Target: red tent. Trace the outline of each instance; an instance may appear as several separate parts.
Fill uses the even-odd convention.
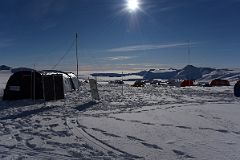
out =
[[[228,80],[214,79],[216,80],[214,80],[209,84],[212,86],[230,86],[230,84]]]
[[[183,87],[189,86],[193,86],[193,81],[191,80],[186,80],[182,81],[180,86]]]

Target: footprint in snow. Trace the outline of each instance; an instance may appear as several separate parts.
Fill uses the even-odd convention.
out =
[[[130,122],[142,124],[147,125],[156,125],[154,123],[144,122],[136,120],[130,120]]]
[[[173,124],[161,124],[161,126],[168,127],[169,126],[173,126]]]
[[[136,141],[140,141],[142,142],[145,141],[139,138],[133,137],[135,136],[128,136],[126,137],[130,140]]]
[[[103,132],[103,134],[109,136],[119,138],[121,136],[116,135],[111,133]]]
[[[154,144],[144,143],[146,142],[141,142],[143,145],[149,148],[157,149],[160,150],[164,150],[162,148]]]
[[[105,131],[106,133],[106,131],[96,128],[91,128],[92,130],[104,133]]]
[[[171,141],[167,141],[166,144],[173,144],[177,142],[175,141],[169,140]]]
[[[192,156],[185,153],[185,152],[178,150],[172,150],[177,156],[181,156],[185,158],[196,158]]]
[[[233,131],[234,134],[240,135],[240,131]]]
[[[222,133],[229,133],[229,131],[224,129],[219,129],[207,128],[203,128],[199,127],[200,130],[210,130]]]
[[[142,124],[149,125],[156,125],[154,123],[144,122],[142,122]]]
[[[130,122],[137,123],[143,123],[141,121],[135,120],[130,120]]]
[[[223,133],[228,133],[230,131],[222,129],[219,129],[215,130],[215,131]]]
[[[183,126],[176,126],[177,128],[186,129],[193,129],[191,127]]]
[[[126,121],[124,119],[116,118],[113,119],[120,121]]]
[[[107,117],[110,118],[120,121],[126,121],[124,119],[113,117]]]
[[[121,137],[119,136],[111,133],[107,133],[106,131],[96,128],[92,128],[92,130],[100,132],[105,135],[108,136],[115,137],[119,138],[117,137]]]
[[[202,127],[199,127],[200,130],[215,130],[211,128]]]

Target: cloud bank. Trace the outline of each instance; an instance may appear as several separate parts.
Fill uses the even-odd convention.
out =
[[[140,45],[128,46],[117,48],[113,48],[106,51],[110,52],[131,52],[138,51],[155,50],[160,49],[173,48],[185,46],[189,45],[189,43],[174,43],[170,44],[150,44]]]
[[[117,61],[126,60],[134,58],[133,56],[115,56],[111,57],[106,57],[105,60],[112,61]]]

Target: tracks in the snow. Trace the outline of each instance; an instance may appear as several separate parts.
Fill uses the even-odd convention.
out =
[[[86,131],[86,128],[79,127],[78,122],[76,118],[68,118],[67,117],[66,122],[69,128],[73,133],[75,136],[79,138],[83,138],[89,145],[95,149],[100,151],[106,154],[114,154],[121,157],[133,158],[138,159],[143,157],[138,157],[140,156],[130,154],[115,147],[110,145],[102,140],[99,139],[95,137]]]

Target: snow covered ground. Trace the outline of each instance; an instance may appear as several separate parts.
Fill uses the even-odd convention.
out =
[[[122,96],[121,92],[122,86],[100,83],[98,86],[101,99],[99,102],[91,102],[91,99],[88,84],[82,84],[80,91],[68,93],[66,99],[53,102],[44,103],[38,100],[35,104],[28,100],[9,102],[0,101],[0,159],[105,159],[147,159],[151,160],[156,159],[173,160],[177,159],[216,160],[235,160],[240,159],[240,99],[233,97],[233,86],[225,87],[212,87],[208,88],[196,87],[183,88],[155,86],[148,85],[143,88],[134,88],[127,84],[123,86],[124,91]]]
[[[0,71],[0,98],[3,94],[3,90],[5,87],[8,80],[12,73],[10,73],[12,72],[8,70],[6,71]]]

